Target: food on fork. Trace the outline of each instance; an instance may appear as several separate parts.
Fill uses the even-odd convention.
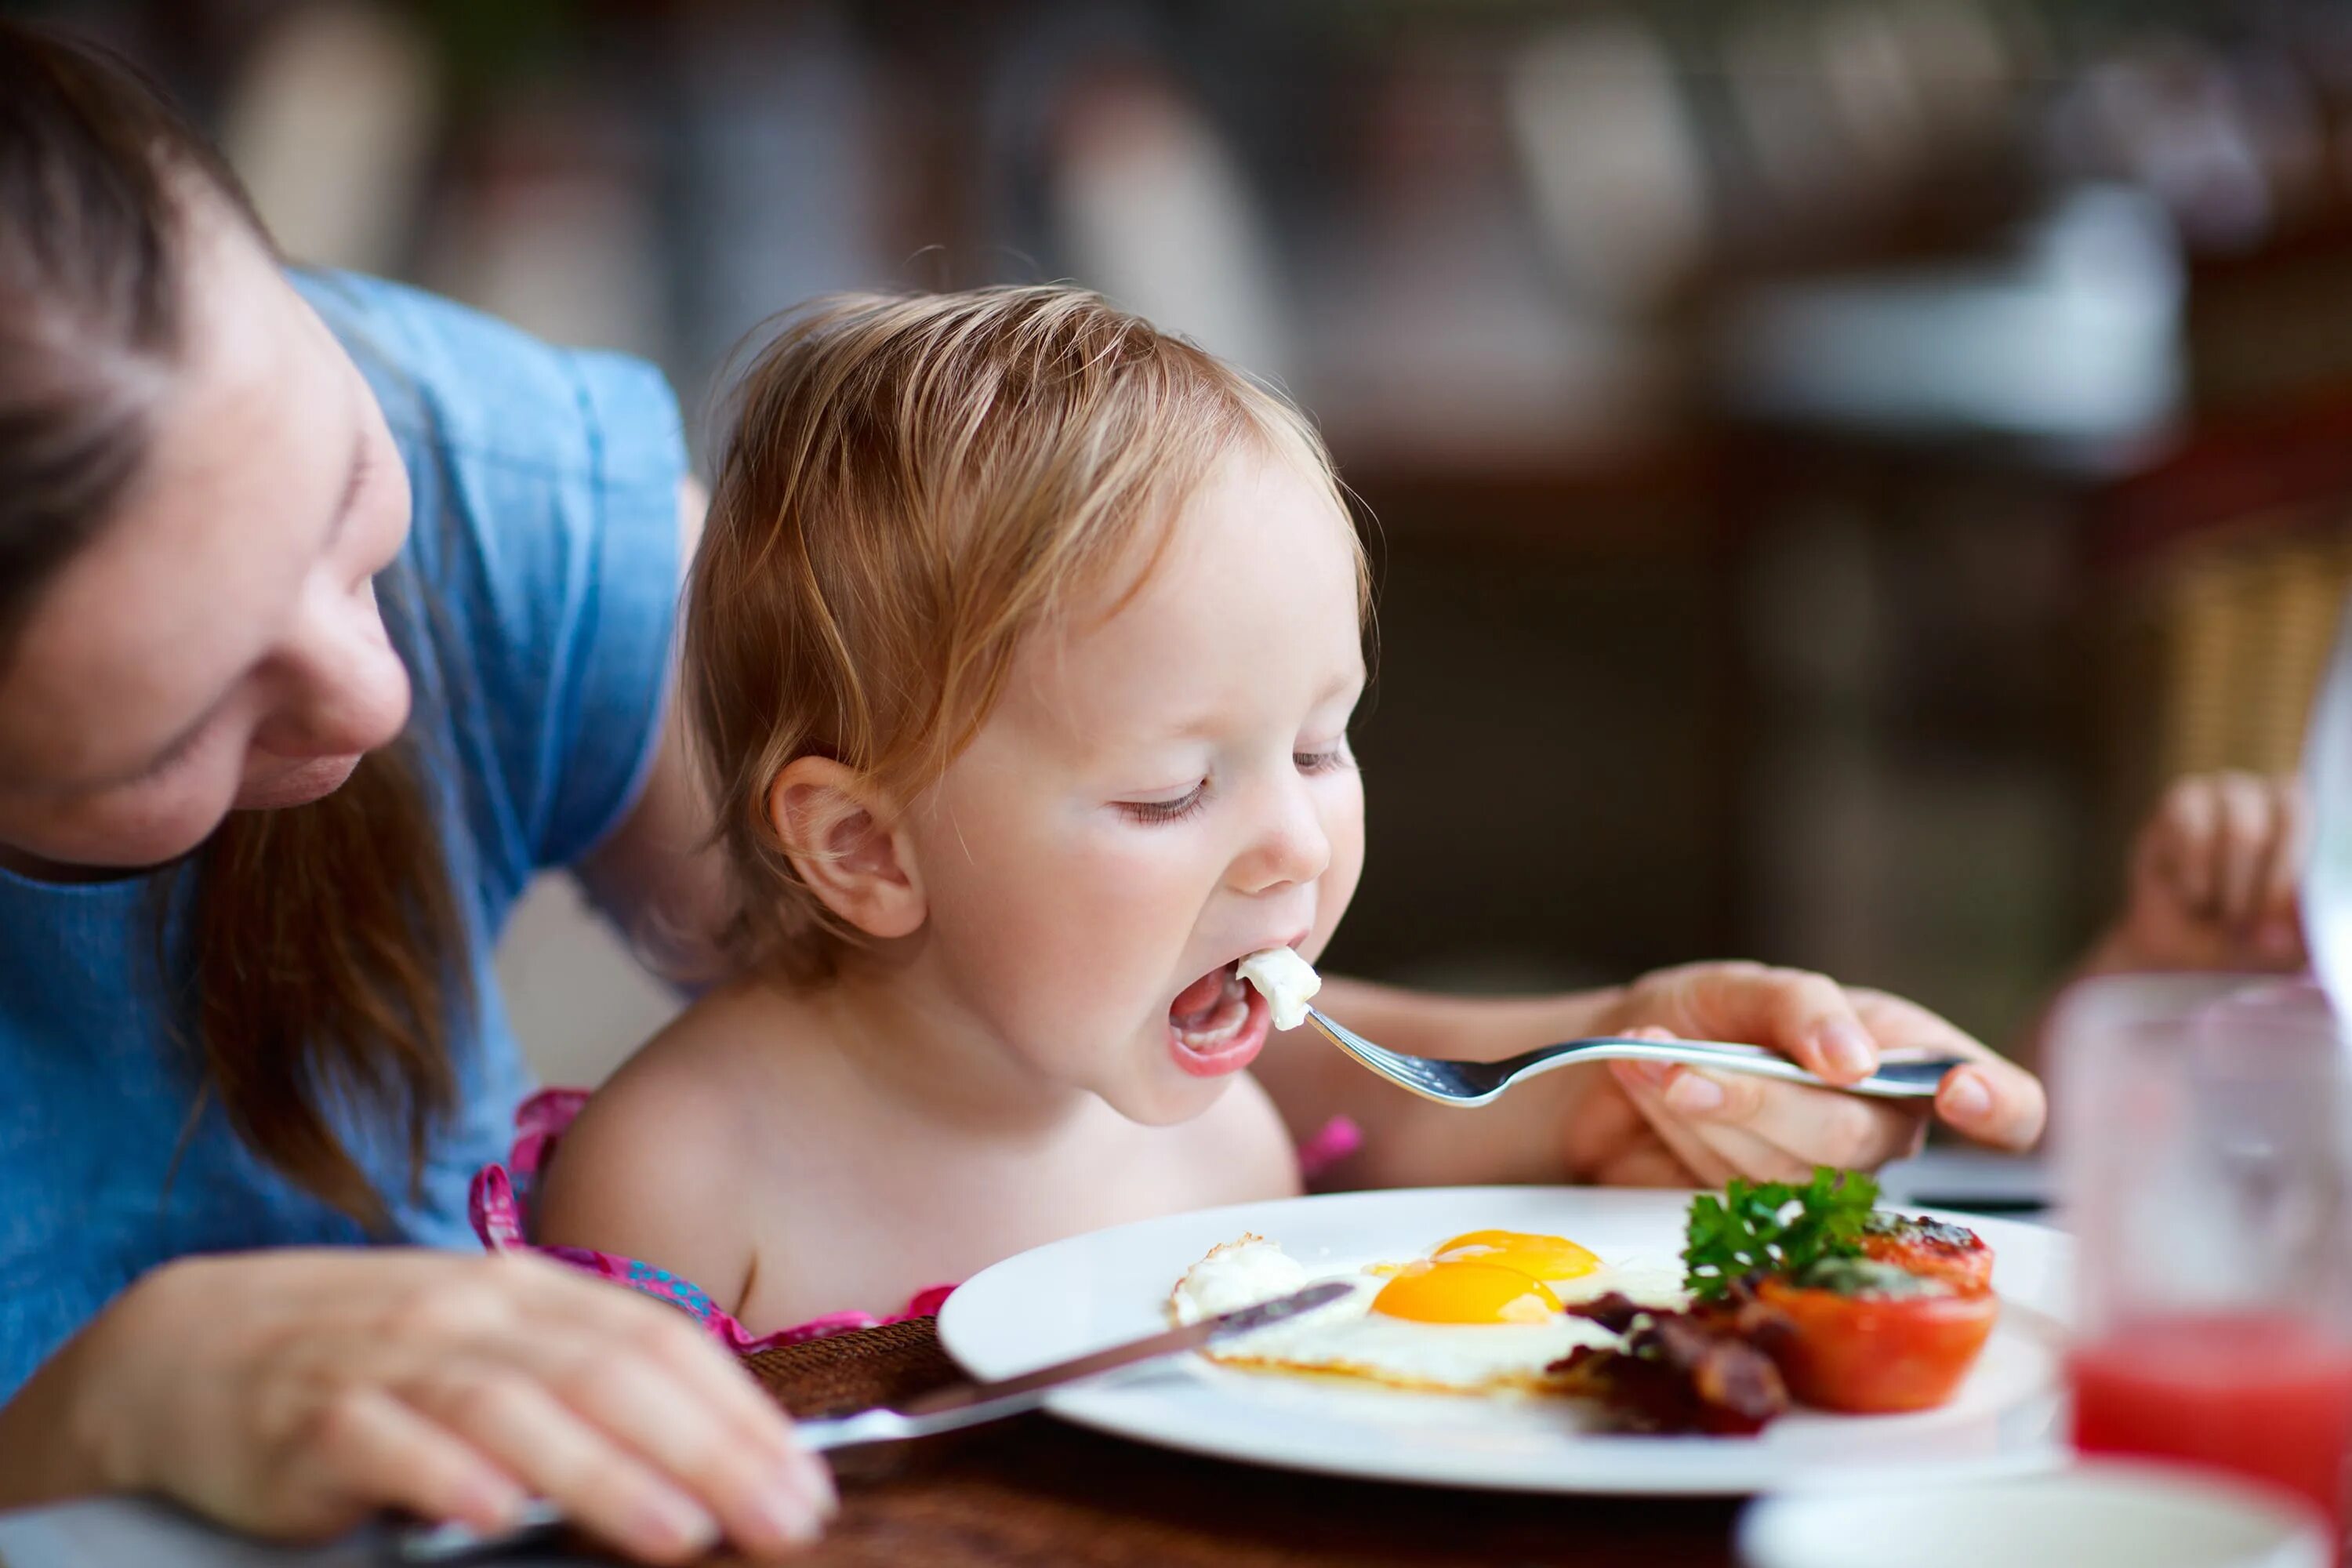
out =
[[[1274,1027],[1281,1032],[1294,1029],[1306,1020],[1308,1001],[1320,990],[1321,981],[1316,971],[1289,946],[1275,946],[1251,953],[1239,962],[1238,973],[1268,1000]]]

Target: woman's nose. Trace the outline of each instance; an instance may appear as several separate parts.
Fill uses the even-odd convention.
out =
[[[1255,894],[1316,880],[1330,866],[1332,843],[1313,799],[1302,783],[1294,783],[1281,792],[1279,800],[1249,848],[1235,863],[1235,880],[1240,891]]]
[[[283,696],[272,716],[256,730],[255,744],[277,755],[300,758],[355,755],[383,746],[397,736],[407,717],[412,694],[405,667],[389,641],[371,585],[360,592],[328,595],[309,613],[279,659],[285,680]]]

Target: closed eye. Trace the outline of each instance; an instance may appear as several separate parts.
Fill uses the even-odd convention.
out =
[[[1136,801],[1117,803],[1119,810],[1137,822],[1154,825],[1178,822],[1197,814],[1204,806],[1208,785],[1204,779],[1181,797],[1165,801]]]
[[[1303,773],[1313,774],[1334,772],[1353,768],[1356,764],[1350,748],[1344,739],[1332,746],[1316,751],[1294,752],[1294,764]]]
[[[170,743],[168,747],[133,774],[121,781],[122,785],[131,786],[154,782],[173,773],[194,755],[210,727],[210,713],[204,720]]]

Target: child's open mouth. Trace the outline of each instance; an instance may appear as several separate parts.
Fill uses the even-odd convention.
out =
[[[1265,998],[1239,977],[1236,960],[1205,974],[1181,992],[1168,1009],[1170,1051],[1179,1068],[1192,1076],[1218,1077],[1243,1069],[1260,1051],[1269,1032],[1270,1012]]]

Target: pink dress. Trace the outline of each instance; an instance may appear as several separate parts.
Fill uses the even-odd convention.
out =
[[[937,1284],[918,1292],[902,1311],[885,1317],[852,1310],[839,1311],[764,1335],[753,1335],[692,1281],[643,1261],[583,1248],[541,1247],[529,1241],[528,1214],[532,1186],[552,1147],[590,1097],[585,1089],[554,1089],[539,1091],[522,1103],[516,1114],[517,1137],[506,1164],[490,1164],[478,1173],[471,1184],[469,1211],[475,1230],[488,1250],[533,1252],[636,1289],[681,1309],[739,1355],[935,1314],[955,1287]],[[1339,1117],[1299,1148],[1301,1169],[1312,1175],[1356,1151],[1362,1140],[1354,1124]]]

